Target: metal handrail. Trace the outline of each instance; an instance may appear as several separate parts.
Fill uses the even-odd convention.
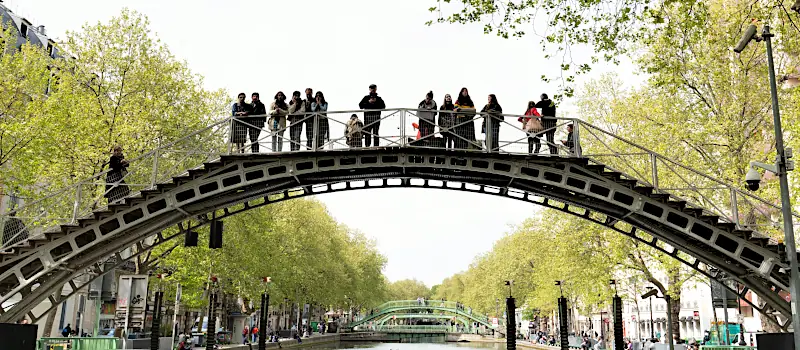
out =
[[[508,148],[520,146],[522,139],[536,136],[546,149],[550,146],[557,148],[559,157],[582,157],[586,155],[590,160],[605,165],[611,170],[614,165],[598,161],[593,158],[611,157],[624,167],[633,169],[634,176],[620,172],[654,187],[657,192],[664,193],[667,188],[676,189],[684,185],[659,187],[657,167],[659,162],[679,177],[682,172],[699,177],[711,184],[695,187],[687,178],[681,178],[686,184],[685,189],[707,203],[706,205],[692,204],[716,213],[724,220],[744,226],[738,219],[738,205],[750,205],[753,210],[764,213],[763,208],[778,210],[779,206],[753,194],[676,161],[627,139],[604,130],[593,124],[574,118],[554,118],[556,126],[550,129],[562,133],[558,124],[573,123],[574,153],[563,145],[550,143],[544,139],[542,131],[535,134],[526,132],[508,118],[531,118],[523,115],[502,113],[463,112],[402,108],[389,108],[379,110],[354,110],[315,112],[311,113],[301,112],[280,116],[286,118],[293,116],[304,116],[300,122],[307,123],[320,117],[335,121],[333,126],[341,127],[347,123],[334,118],[343,114],[346,121],[351,114],[362,114],[366,112],[385,112],[379,120],[391,119],[391,127],[397,126],[399,133],[389,132],[379,136],[363,129],[361,133],[362,137],[367,135],[387,141],[393,147],[428,148],[435,147],[425,142],[447,133],[470,143],[465,151],[478,152],[527,153]],[[103,193],[81,193],[82,186],[114,186],[135,175],[141,178],[149,178],[149,184],[142,181],[125,185],[132,187],[152,188],[161,181],[169,181],[171,177],[203,164],[201,160],[187,165],[184,160],[195,157],[209,161],[222,155],[242,150],[225,147],[234,125],[244,123],[247,128],[257,128],[247,121],[253,118],[270,118],[269,114],[254,116],[229,116],[218,120],[207,126],[129,160],[130,165],[137,165],[136,171],[129,172],[120,182],[108,184],[103,177],[110,173],[108,169],[31,201],[0,216],[0,233],[7,218],[25,219],[31,226],[24,231],[31,233],[26,239],[18,240],[23,231],[17,232],[10,238],[4,237],[0,250],[6,250],[13,246],[17,246],[36,236],[50,222],[63,223],[67,213],[49,212],[48,205],[66,210],[67,203],[73,198],[71,221],[75,222],[80,217],[99,207],[100,201],[110,188]],[[468,116],[454,122],[454,127],[441,127],[434,117],[431,133],[416,140],[409,128],[420,112],[427,113],[435,112],[439,116]],[[281,153],[306,152],[304,145],[282,135],[292,124],[275,131],[258,127],[260,136],[255,142],[245,143],[243,148],[275,135],[281,136],[280,143],[287,142],[298,146],[299,150]],[[478,130],[471,130],[474,134],[468,138],[463,135],[453,135],[453,130],[459,125],[472,125],[479,120],[486,124],[486,136],[484,140],[477,138]],[[345,137],[332,138],[317,146],[319,125],[314,122],[314,140],[305,140],[316,149],[326,146],[333,148],[347,147]],[[652,167],[651,175],[640,172],[630,160],[634,153],[649,156]],[[710,198],[701,192],[706,191],[730,191],[730,211],[717,203],[729,199]],[[487,132],[497,123],[509,125],[503,128],[506,134],[516,134],[509,139],[492,140],[493,135]],[[602,140],[601,135],[617,141],[634,149],[618,152]],[[182,143],[198,144],[197,137],[210,137],[209,147],[186,149]],[[152,162],[152,175],[146,177],[149,165],[148,160]],[[587,146],[601,148],[585,152],[581,150]],[[590,137],[597,139],[599,144],[590,144]],[[170,157],[179,156],[179,161]],[[498,148],[490,151],[489,146]],[[51,205],[51,201],[61,201]],[[34,210],[25,213],[29,208]]]

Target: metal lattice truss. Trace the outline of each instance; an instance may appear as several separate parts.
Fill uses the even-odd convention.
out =
[[[275,202],[304,196],[360,189],[414,187],[456,190],[501,196],[557,209],[611,228],[666,253],[718,281],[733,280],[746,288],[734,290],[743,297],[749,290],[758,296],[758,305],[752,305],[765,315],[776,315],[775,321],[786,330],[788,326],[789,304],[780,294],[788,291],[789,271],[782,245],[751,229],[775,224],[741,220],[739,208],[763,213],[762,217],[772,220],[775,204],[739,190],[576,119],[575,138],[580,145],[575,153],[550,156],[530,156],[506,147],[514,142],[500,142],[499,149],[448,150],[406,140],[406,130],[392,139],[394,147],[361,148],[230,155],[214,141],[230,132],[231,118],[190,135],[191,142],[180,139],[133,161],[131,173],[151,181],[127,181],[128,186],[141,185],[142,190],[100,209],[104,174],[2,216],[2,223],[14,222],[13,240],[4,239],[0,252],[0,322],[16,321],[26,315],[35,320],[45,314],[28,314],[40,303],[50,301],[50,309],[65,297],[60,295],[63,286],[70,283],[73,293],[104,272],[97,263],[116,256],[115,264],[124,264],[121,253],[134,245],[136,254],[128,259],[152,258],[151,249],[208,222],[213,212],[218,219]],[[53,219],[46,208],[60,207],[66,202],[74,216],[65,220]],[[211,145],[182,152],[181,143],[194,144],[206,141]],[[396,110],[394,115],[404,124],[414,111]],[[166,176],[175,170],[191,169],[176,177]],[[53,222],[62,225],[42,229]],[[678,192],[682,197],[671,195],[667,190]],[[169,228],[183,223],[179,230]],[[334,118],[334,111],[325,118]]]

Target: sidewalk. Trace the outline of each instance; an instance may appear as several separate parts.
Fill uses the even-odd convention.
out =
[[[301,345],[308,343],[316,343],[325,342],[325,340],[333,341],[339,337],[339,335],[334,333],[324,334],[316,333],[306,338],[302,338],[302,343],[298,343],[296,339],[288,338],[281,338],[276,342],[266,342],[267,348],[277,347],[280,348],[293,347],[298,344]],[[250,344],[225,344],[221,345],[221,349],[244,349],[248,350],[250,349],[249,345],[252,345],[252,349],[258,349],[258,341]],[[206,347],[194,347],[193,350],[204,350]]]

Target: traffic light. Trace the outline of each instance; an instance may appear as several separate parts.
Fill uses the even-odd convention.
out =
[[[222,247],[223,222],[215,220],[211,223],[210,227],[209,248],[212,249],[218,249]]]

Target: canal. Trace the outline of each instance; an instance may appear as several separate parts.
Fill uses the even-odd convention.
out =
[[[464,342],[458,343],[374,343],[364,343],[342,342],[343,343],[321,345],[305,348],[308,349],[324,349],[328,350],[351,349],[395,350],[459,350],[482,349],[497,349],[495,350],[505,349],[506,343],[468,343]]]

